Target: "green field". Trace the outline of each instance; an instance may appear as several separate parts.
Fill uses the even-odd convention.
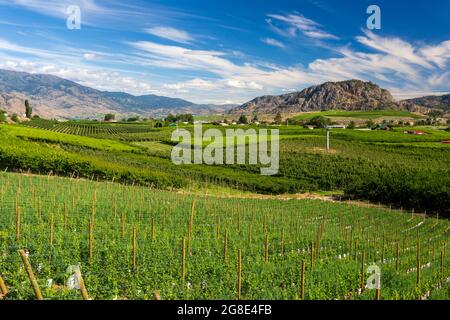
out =
[[[280,129],[280,169],[278,175],[270,177],[260,175],[260,165],[193,165],[175,166],[171,160],[171,151],[176,142],[170,140],[174,127],[154,128],[147,124],[90,123],[94,127],[80,131],[77,122],[59,123],[69,129],[64,132],[50,126],[48,121],[27,122],[27,127],[18,125],[0,125],[0,167],[9,170],[20,170],[46,174],[50,172],[61,175],[87,177],[151,186],[163,189],[178,189],[185,190],[198,189],[235,190],[266,194],[289,194],[305,192],[334,192],[354,199],[369,200],[395,206],[424,211],[447,214],[450,207],[450,145],[441,142],[450,139],[450,132],[430,127],[421,128],[427,133],[421,136],[403,134],[404,128],[397,128],[393,131],[365,131],[336,129],[331,132],[331,152],[325,152],[325,130],[307,130],[299,126],[266,127],[236,126],[243,129],[252,128],[257,131],[261,128]],[[215,128],[225,132],[225,127],[206,125],[202,129]],[[183,126],[192,132],[193,126]]]
[[[157,290],[162,299],[236,299],[240,290],[240,299],[300,299],[303,293],[305,299],[375,299],[374,289],[360,290],[372,274],[370,267],[376,264],[381,270],[381,299],[419,299],[431,292],[431,298],[450,299],[448,292],[437,289],[450,274],[448,248],[450,222],[446,220],[376,207],[369,207],[312,200],[276,200],[223,198],[186,195],[144,187],[71,178],[0,173],[0,273],[8,289],[7,299],[33,299],[35,295],[30,285],[18,253],[18,249],[25,249],[44,299],[81,299],[80,291],[68,289],[67,282],[74,273],[74,266],[79,266],[90,299],[153,299]],[[305,265],[303,290],[301,284],[302,260]],[[241,251],[240,269],[238,262]]]

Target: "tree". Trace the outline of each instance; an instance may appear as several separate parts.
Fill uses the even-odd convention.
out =
[[[166,122],[173,123],[177,122],[177,117],[170,113],[165,119]]]
[[[180,114],[176,116],[176,121],[192,123],[194,122],[194,118],[192,114]]]
[[[376,125],[375,124],[372,119],[369,119],[366,123],[366,127],[368,128],[372,128]]]
[[[278,112],[275,117],[274,119],[274,123],[277,124],[281,124],[282,120],[282,117],[280,112]]]
[[[114,114],[108,113],[110,114],[106,114],[104,118],[104,121],[111,121],[115,120],[115,114]]]
[[[140,117],[139,116],[135,116],[133,117],[129,117],[127,120],[127,122],[135,122],[139,121]]]
[[[253,123],[258,122],[259,122],[257,113],[254,113],[252,121]]]
[[[25,100],[25,114],[28,119],[31,119],[32,115],[32,109],[29,104],[29,101],[27,100]]]
[[[15,113],[11,116],[11,120],[17,123],[20,122],[19,118],[17,114],[18,113]]]
[[[248,124],[248,120],[246,116],[247,115],[241,114],[238,121],[239,124]]]
[[[308,125],[312,125],[317,127],[320,128],[324,128],[328,125],[332,123],[331,122],[329,119],[322,116],[316,116],[309,120]]]
[[[351,121],[347,127],[347,129],[355,129],[356,127],[355,122],[353,121]]]
[[[7,118],[6,115],[6,111],[2,110],[0,110],[0,123],[2,122],[6,122]]]

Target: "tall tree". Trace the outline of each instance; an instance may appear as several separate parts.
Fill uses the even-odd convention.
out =
[[[29,101],[27,100],[25,100],[25,114],[28,119],[31,119],[32,117],[32,109],[29,104]]]

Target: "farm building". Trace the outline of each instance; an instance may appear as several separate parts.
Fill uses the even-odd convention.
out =
[[[410,130],[403,132],[406,134],[419,135],[423,135],[427,134],[423,131],[419,130]]]

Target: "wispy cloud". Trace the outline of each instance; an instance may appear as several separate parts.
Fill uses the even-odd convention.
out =
[[[287,47],[281,42],[275,39],[271,38],[265,38],[261,41],[267,44],[276,47],[281,48],[283,49]]]
[[[268,14],[268,18],[266,21],[272,28],[276,32],[286,36],[295,37],[300,33],[307,37],[317,39],[329,39],[338,40],[338,37],[326,31],[322,30],[322,26],[318,23],[299,14],[279,15],[281,14]],[[283,23],[283,27],[279,27],[273,22],[275,21]]]
[[[172,27],[168,27],[160,26],[162,27],[158,27],[148,28],[144,31],[155,36],[177,42],[185,44],[188,44],[194,41],[194,38],[187,32],[183,30],[177,29]]]

